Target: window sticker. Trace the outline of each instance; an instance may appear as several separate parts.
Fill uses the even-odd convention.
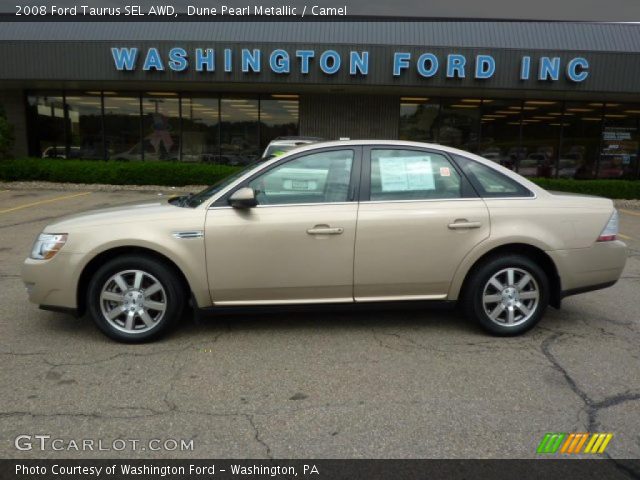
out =
[[[449,167],[440,167],[440,175],[443,177],[450,177],[451,174],[450,171]]]
[[[379,162],[382,192],[414,191],[435,190],[435,185],[430,156],[423,156],[399,157],[380,157]]]

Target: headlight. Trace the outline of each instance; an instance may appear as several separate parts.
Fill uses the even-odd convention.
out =
[[[37,260],[46,260],[52,258],[65,244],[67,240],[67,234],[51,234],[41,233],[34,243],[30,257]]]

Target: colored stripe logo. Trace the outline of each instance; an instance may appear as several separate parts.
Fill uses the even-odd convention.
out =
[[[537,451],[538,454],[577,454],[581,453],[590,454],[603,454],[613,436],[613,433],[546,433],[538,446]]]

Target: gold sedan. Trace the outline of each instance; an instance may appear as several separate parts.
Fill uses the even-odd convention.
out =
[[[469,316],[494,335],[515,335],[532,328],[540,319],[549,304],[559,309],[563,296],[611,286],[621,275],[627,256],[626,245],[617,239],[618,216],[610,199],[548,192],[511,171],[473,154],[441,146],[399,141],[344,141],[319,143],[298,148],[274,159],[252,166],[195,195],[95,211],[61,219],[47,226],[37,239],[22,271],[30,300],[47,309],[87,313],[104,333],[117,340],[129,342],[149,340],[164,332],[181,317],[185,307],[215,312],[216,308],[305,304],[353,304],[406,301],[460,302]]]

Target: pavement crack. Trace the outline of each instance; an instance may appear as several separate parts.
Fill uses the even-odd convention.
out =
[[[543,354],[556,370],[560,372],[570,389],[582,400],[587,416],[587,423],[586,427],[588,432],[595,432],[599,427],[598,416],[601,410],[627,402],[632,401],[640,400],[640,393],[635,393],[628,391],[610,396],[598,401],[593,400],[577,383],[568,371],[553,354],[551,351],[551,347],[563,334],[556,333],[544,339],[541,345],[541,350]]]
[[[127,351],[121,352],[102,359],[78,362],[53,362],[47,359],[43,360],[46,364],[54,368],[56,367],[77,366],[90,366],[111,361],[123,357],[133,358],[138,357],[150,357],[160,355],[175,353],[179,354],[194,348],[198,345],[211,343],[211,340],[205,341],[189,342],[186,346],[182,346],[177,348],[158,350],[154,350],[144,353]],[[217,341],[221,334],[219,334],[213,338],[213,342]]]
[[[172,369],[173,373],[168,383],[169,387],[165,393],[162,401],[166,404],[170,411],[177,411],[179,406],[170,399],[171,394],[174,392],[176,383],[180,379],[183,370],[188,360],[184,354],[186,352],[191,349],[195,349],[197,345],[205,345],[209,346],[214,344],[218,341],[220,337],[226,333],[224,331],[219,333],[211,339],[205,342],[195,342],[188,345],[184,348],[176,351],[172,364]],[[179,366],[178,364],[180,359],[183,359]]]
[[[36,356],[45,355],[51,352],[18,352],[4,351],[0,351],[0,355],[14,356],[18,357],[19,356]]]
[[[250,414],[244,414],[244,415],[254,432],[254,440],[265,448],[266,457],[272,460],[274,458],[270,447],[264,440],[261,435],[260,431],[257,426],[254,420],[254,415]]]
[[[117,415],[105,414],[97,412],[67,412],[45,413],[38,413],[27,411],[9,411],[7,412],[0,412],[0,418],[7,418],[25,416],[29,416],[33,418],[81,418],[104,419],[110,420],[113,419],[132,419],[145,418],[162,414],[162,412],[153,412],[149,414],[139,415]]]

